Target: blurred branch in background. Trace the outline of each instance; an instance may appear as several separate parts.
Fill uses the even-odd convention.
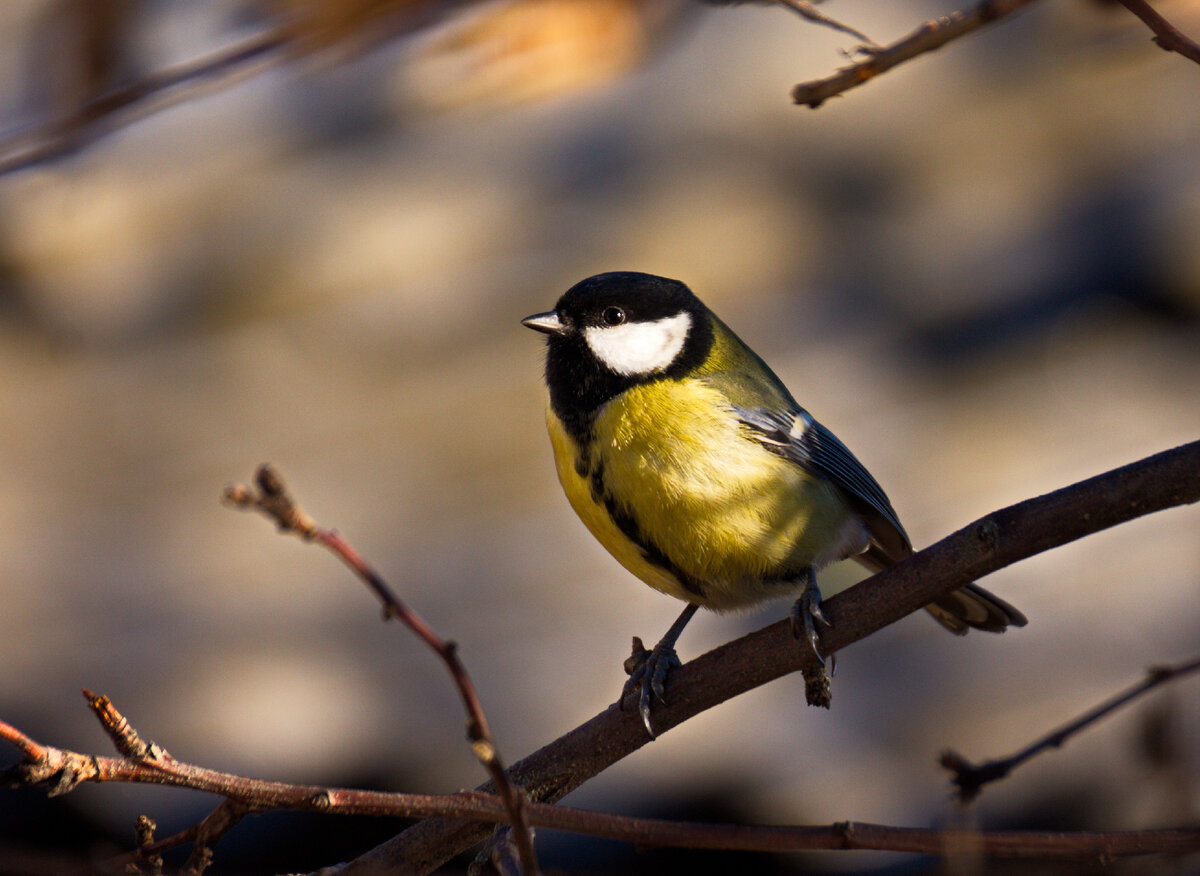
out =
[[[1035,0],[983,0],[972,8],[953,12],[935,20],[928,21],[902,39],[886,46],[859,48],[863,58],[829,76],[796,85],[791,92],[794,103],[816,109],[827,99],[864,84],[895,66],[942,47],[948,43],[1020,10]],[[1177,52],[1195,63],[1200,63],[1200,46],[1187,37],[1149,6],[1146,0],[1115,0],[1148,25],[1155,34],[1154,42],[1166,50]]]
[[[284,43],[280,32],[263,34],[205,57],[153,73],[140,73],[127,81],[116,73],[137,67],[130,55],[130,32],[136,25],[130,12],[135,0],[65,0],[54,7],[36,41],[45,44],[31,47],[35,67],[27,78],[41,87],[30,101],[43,117],[24,130],[6,132],[0,139],[0,175],[76,152],[114,130],[174,104],[185,102],[244,80],[276,64]],[[79,55],[71,55],[74,44],[79,44]],[[105,14],[100,10],[121,10]]]
[[[941,47],[1003,17],[1007,16],[1028,5],[1035,0],[984,0],[971,9],[956,11],[938,19],[926,22],[901,40],[882,47],[860,50],[863,58],[827,77],[796,85],[791,92],[794,103],[817,110],[827,99],[864,84],[900,64]]]
[[[1200,670],[1200,660],[1192,660],[1179,665],[1153,667],[1148,670],[1145,679],[1059,728],[1042,737],[1008,757],[973,764],[955,751],[949,750],[941,756],[941,764],[952,773],[952,781],[961,802],[968,803],[978,797],[984,786],[1007,777],[1014,769],[1051,748],[1060,748],[1072,737],[1113,712],[1125,706],[1163,684]]]
[[[0,138],[0,175],[78,151],[111,131],[165,108],[223,89],[286,62],[316,55],[325,63],[336,63],[392,39],[427,31],[450,20],[451,25],[419,53],[420,57],[455,57],[456,82],[443,77],[446,91],[461,91],[472,66],[502,68],[500,80],[515,93],[506,100],[544,97],[620,76],[642,61],[660,35],[696,6],[689,0],[506,0],[489,4],[468,0],[260,0],[251,6],[259,15],[259,32],[204,56],[153,73],[129,74],[139,67],[133,36],[143,24],[139,0],[56,0],[31,51],[30,81],[40,84],[38,94],[29,96],[37,119],[21,130],[8,130]]]
[[[856,38],[867,46],[873,47],[877,46],[874,40],[861,31],[854,28],[829,16],[817,9],[815,4],[806,0],[756,0],[761,5],[777,4],[790,9],[809,21]],[[711,5],[737,5],[747,0],[702,0]],[[817,4],[823,0],[816,0]]]
[[[1146,0],[1115,0],[1146,24],[1155,35],[1153,41],[1165,50],[1178,53],[1200,65],[1200,45],[1185,35],[1153,9]]]
[[[80,150],[112,130],[165,108],[240,82],[284,61],[315,54],[338,60],[400,36],[410,36],[450,21],[454,25],[424,48],[422,58],[458,56],[455,76],[441,77],[451,101],[481,96],[461,83],[470,67],[500,68],[499,80],[482,95],[508,102],[565,93],[619,76],[640,64],[696,4],[690,0],[508,0],[487,4],[474,0],[263,0],[252,5],[262,16],[260,33],[206,56],[155,72],[141,72],[133,37],[140,25],[140,0],[56,0],[31,51],[30,81],[37,83],[38,94],[31,96],[38,118],[22,130],[9,130],[0,137],[0,175]],[[826,15],[804,0],[778,0],[775,4],[795,11],[814,24],[833,28],[862,41],[853,51],[861,58],[828,76],[794,86],[792,101],[812,108],[895,67],[1016,12],[1034,0],[987,0],[927,22],[897,42],[881,46],[858,30]],[[1158,45],[1200,63],[1200,48],[1141,0],[1118,0],[1155,32]],[[738,0],[703,0],[710,5],[730,5]]]

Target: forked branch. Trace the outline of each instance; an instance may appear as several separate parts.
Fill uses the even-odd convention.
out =
[[[838,96],[875,78],[879,75],[905,62],[932,51],[1010,15],[1031,4],[1035,0],[982,0],[973,7],[955,11],[936,19],[927,21],[901,39],[885,46],[864,46],[857,50],[858,58],[851,64],[829,75],[793,86],[791,95],[794,103],[816,109],[831,97]],[[1166,50],[1175,52],[1200,65],[1200,46],[1153,9],[1146,0],[1117,0],[1154,32],[1154,42]]]
[[[379,599],[384,608],[384,619],[397,619],[419,637],[445,665],[461,697],[467,716],[467,736],[474,753],[486,770],[510,817],[514,842],[524,874],[535,874],[538,870],[531,832],[525,813],[523,797],[507,776],[475,687],[464,665],[458,656],[456,643],[443,638],[414,610],[405,603],[386,582],[349,543],[334,531],[319,527],[292,499],[279,473],[271,465],[263,464],[257,471],[255,481],[257,492],[241,484],[227,488],[223,496],[225,503],[244,510],[257,510],[275,521],[282,532],[293,532],[306,541],[314,541],[328,549],[355,573]]]
[[[898,41],[885,46],[859,49],[860,59],[830,75],[793,86],[791,94],[794,103],[815,109],[821,106],[827,99],[869,82],[879,75],[902,63],[939,48],[988,24],[1015,12],[1035,0],[983,0],[972,8],[956,11],[937,19],[928,21]]]
[[[382,872],[424,873],[486,836],[489,823],[513,819],[512,800],[493,797],[488,788],[441,797],[296,786],[224,774],[178,762],[159,746],[144,740],[106,698],[88,693],[87,698],[123,757],[105,758],[48,747],[0,721],[0,736],[22,754],[23,762],[0,774],[0,784],[43,784],[62,794],[83,781],[149,782],[210,791],[229,800],[196,828],[156,842],[149,828],[140,831],[139,860],[185,842],[195,842],[198,872],[211,842],[245,813],[270,809],[304,809],[342,813],[432,816],[344,867],[343,876]],[[1200,442],[1193,442],[986,516],[896,566],[829,599],[824,608],[833,625],[824,638],[831,650],[841,649],[961,585],[1024,558],[1143,515],[1200,500]],[[520,813],[527,823],[656,845],[759,849],[863,848],[936,852],[962,840],[989,856],[1044,856],[1114,855],[1191,851],[1200,848],[1200,830],[1062,834],[1016,833],[957,834],[856,824],[821,827],[754,827],[650,822],[523,801]],[[795,646],[788,621],[782,621],[706,653],[680,668],[672,679],[671,701],[656,714],[659,733],[720,702],[805,665],[812,652]],[[614,706],[510,768],[507,787],[520,785],[534,800],[552,802],[648,741],[639,718]],[[321,531],[291,500],[270,470],[260,473],[258,496],[243,488],[228,495],[238,505],[266,510],[281,524],[344,554],[341,539]],[[1154,671],[1147,680],[1018,753],[1013,762],[1054,745],[1152,687],[1200,668],[1200,660]]]
[[[44,784],[63,789],[53,770],[66,763],[78,764],[68,783],[72,787],[80,781],[162,784],[219,794],[225,798],[200,824],[168,837],[156,839],[154,821],[142,815],[137,820],[137,849],[107,861],[100,869],[111,873],[130,872],[130,867],[144,862],[154,867],[164,853],[191,843],[193,849],[183,872],[198,875],[210,864],[214,842],[248,814],[272,810],[305,811],[334,815],[417,816],[450,816],[490,824],[509,818],[503,803],[493,795],[471,792],[437,796],[342,789],[264,781],[216,771],[153,754],[158,745],[140,749],[144,756],[110,757],[87,755],[39,744],[10,725],[0,722],[0,737],[22,752],[26,761],[0,774],[0,784]],[[1152,854],[1181,854],[1200,850],[1200,828],[1108,832],[968,831],[898,827],[856,822],[814,826],[766,826],[684,822],[622,816],[532,802],[527,805],[529,821],[534,825],[648,846],[760,851],[863,850],[934,854],[965,847],[994,858],[1070,860]],[[106,698],[89,695],[95,713],[108,725],[101,709],[129,724]]]

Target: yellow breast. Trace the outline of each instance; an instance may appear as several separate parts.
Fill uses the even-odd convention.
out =
[[[678,598],[717,609],[735,608],[783,593],[782,585],[808,567],[861,550],[867,544],[861,525],[836,488],[750,439],[724,397],[701,379],[660,382],[628,390],[603,407],[595,420],[589,447],[580,447],[550,411],[548,422],[559,477],[569,501],[586,526],[622,565],[649,585]]]

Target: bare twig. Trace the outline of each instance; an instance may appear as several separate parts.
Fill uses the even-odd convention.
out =
[[[128,721],[116,708],[107,696],[95,694],[85,688],[82,692],[92,710],[120,754],[133,760],[142,761],[174,760],[166,750],[152,742],[145,742]]]
[[[4,132],[0,137],[0,175],[31,166],[76,151],[118,128],[162,109],[241,82],[307,49],[303,31],[285,26],[270,30],[206,57],[152,74],[84,100],[64,115],[22,130]],[[861,57],[853,63],[825,77],[796,85],[792,91],[793,102],[815,109],[830,97],[840,95],[911,59],[934,50],[993,21],[1007,16],[1034,0],[982,0],[974,6],[927,22],[899,41],[882,47],[862,32],[819,11],[812,0],[767,0],[791,9],[809,20],[862,40],[856,51]],[[1181,32],[1143,0],[1117,0],[1152,30],[1156,44],[1200,64],[1200,45]],[[381,26],[369,42],[377,42],[416,29],[444,13],[433,7],[415,18],[405,17],[401,25]],[[705,0],[714,4],[730,4],[739,0]]]
[[[192,851],[183,869],[184,876],[198,876],[212,863],[214,845],[227,833],[234,828],[251,809],[245,805],[227,798],[197,825],[196,834],[192,842]]]
[[[817,9],[813,3],[806,0],[776,0],[782,5],[794,11],[806,19],[815,23],[854,37],[866,45],[873,47],[878,46],[873,40],[862,32],[831,17]]]
[[[1016,768],[1045,750],[1061,747],[1073,736],[1115,711],[1164,683],[1200,669],[1200,658],[1179,665],[1151,667],[1143,680],[1005,758],[985,761],[979,764],[972,764],[956,752],[948,750],[941,756],[941,764],[953,773],[951,780],[957,788],[957,795],[963,803],[975,800],[985,785],[1004,778]]]
[[[1200,63],[1200,45],[1185,35],[1153,9],[1146,0],[1117,0],[1133,14],[1146,24],[1155,35],[1153,41],[1165,50],[1178,53],[1196,63]]]
[[[205,58],[152,74],[83,102],[69,114],[23,131],[7,133],[0,139],[0,175],[28,167],[73,152],[115,129],[164,108],[240,82],[284,59],[285,38],[279,32],[267,32]]]
[[[840,650],[962,585],[1015,562],[1143,515],[1200,500],[1200,445],[1197,441],[1147,458],[1046,495],[1010,506],[980,519],[900,563],[826,600],[822,605],[833,626],[822,637],[830,651]],[[673,672],[671,701],[656,712],[656,728],[660,736],[679,723],[723,701],[807,665],[813,658],[810,650],[796,648],[788,620],[782,620],[696,658]],[[509,774],[533,800],[553,802],[649,741],[635,710],[623,711],[615,705],[512,766]],[[438,819],[422,821],[347,865],[343,876],[354,876],[392,867],[396,872],[425,873],[482,839],[487,829],[461,821]]]
[[[531,831],[524,812],[524,799],[507,776],[475,687],[457,653],[457,643],[444,639],[416,612],[404,603],[381,576],[376,573],[350,544],[334,531],[321,528],[292,500],[279,474],[269,465],[263,464],[256,474],[257,493],[242,485],[227,488],[224,500],[237,508],[258,510],[275,520],[281,530],[294,532],[303,539],[319,543],[337,556],[368,586],[384,606],[384,617],[398,619],[427,644],[446,666],[461,697],[468,717],[467,735],[473,751],[488,773],[511,818],[514,845],[517,849],[524,874],[535,874],[538,870]]]
[[[765,851],[835,850],[847,849],[938,854],[967,842],[990,857],[1070,859],[1193,852],[1200,849],[1200,828],[1114,832],[948,831],[849,822],[820,826],[763,826],[683,822],[622,816],[531,802],[526,806],[532,825],[650,846]],[[22,750],[44,759],[94,761],[95,771],[86,781],[164,784],[221,794],[227,799],[198,825],[167,838],[155,840],[153,822],[139,818],[138,850],[108,861],[105,869],[114,873],[137,861],[149,861],[169,850],[194,842],[193,861],[206,866],[213,839],[231,828],[245,813],[272,810],[315,811],[329,814],[407,817],[434,815],[472,819],[484,826],[510,818],[501,799],[473,791],[440,796],[350,790],[271,782],[227,774],[174,760],[157,767],[132,759],[90,756],[38,744],[8,724],[0,722],[0,735]],[[24,765],[32,773],[44,772],[28,758]]]
[[[156,876],[161,876],[164,862],[161,855],[147,850],[155,844],[156,839],[157,823],[147,815],[139,815],[135,822],[135,837],[138,851],[135,858],[127,863],[141,865],[135,872],[152,874]],[[120,869],[130,873],[130,868],[126,866]]]
[[[971,9],[956,11],[935,20],[928,21],[899,41],[876,49],[862,50],[862,58],[830,75],[794,86],[791,95],[794,103],[816,109],[828,98],[839,95],[870,80],[896,66],[940,47],[996,20],[1011,14],[1035,0],[983,0]]]
[[[452,815],[499,821],[512,819],[503,801],[495,797],[471,792],[443,796],[395,794],[266,781],[227,773],[177,761],[154,743],[140,744],[140,736],[107,697],[88,693],[89,704],[123,756],[119,757],[94,756],[40,744],[12,726],[0,720],[0,737],[22,753],[23,761],[0,773],[0,785],[47,785],[52,796],[73,790],[80,782],[155,784],[184,788],[216,794],[226,798],[200,824],[166,838],[155,840],[153,826],[139,822],[137,850],[109,862],[114,872],[186,844],[194,847],[185,872],[200,874],[211,862],[211,851],[217,840],[236,825],[245,814],[274,810],[405,817]]]

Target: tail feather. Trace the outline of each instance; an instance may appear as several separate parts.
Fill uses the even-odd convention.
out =
[[[957,635],[964,635],[971,628],[1002,634],[1008,626],[1024,627],[1028,620],[1018,609],[986,590],[974,584],[969,584],[927,605],[926,609],[938,622]]]
[[[965,635],[971,628],[1002,634],[1009,626],[1022,627],[1028,623],[1022,612],[1002,599],[976,584],[972,583],[948,594],[924,607],[942,625],[956,635]],[[875,573],[899,561],[888,556],[873,543],[867,551],[853,558]]]

